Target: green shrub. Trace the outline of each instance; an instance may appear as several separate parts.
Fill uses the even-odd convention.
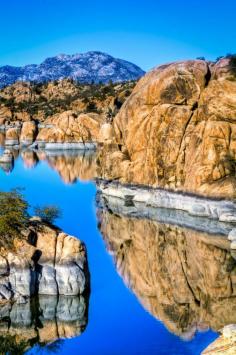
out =
[[[57,219],[61,217],[61,211],[59,207],[55,205],[46,205],[42,206],[36,206],[34,210],[36,215],[40,217],[44,221],[51,224]]]
[[[28,204],[23,197],[19,189],[16,189],[9,192],[0,192],[0,246],[8,247],[13,245],[13,241],[15,237],[20,237],[20,230],[25,227],[28,221],[29,216],[27,211],[28,207]]]

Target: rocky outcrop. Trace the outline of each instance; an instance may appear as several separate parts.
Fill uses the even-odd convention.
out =
[[[0,254],[0,300],[15,300],[20,303],[25,301],[25,299],[34,295],[53,295],[76,296],[85,292],[88,285],[88,273],[86,251],[84,244],[77,239],[64,233],[58,229],[43,223],[37,219],[31,220],[31,226],[26,230],[21,232],[28,241],[24,240],[15,240],[15,250],[2,250]]]
[[[31,145],[34,141],[36,137],[37,133],[37,126],[35,122],[33,121],[27,121],[22,124],[22,125],[20,137],[20,141],[21,145],[26,146],[27,146]]]
[[[15,127],[7,129],[6,133],[5,142],[5,146],[9,146],[18,145],[19,143],[19,136],[20,132],[18,127]]]
[[[143,305],[153,316],[162,321],[169,330],[185,339],[191,339],[197,331],[206,330],[210,328],[216,331],[220,330],[223,326],[236,322],[235,312],[236,302],[235,268],[236,263],[234,254],[230,251],[230,243],[227,238],[229,225],[220,223],[208,226],[207,220],[202,219],[198,222],[196,217],[188,220],[188,215],[174,211],[167,210],[163,213],[163,209],[154,213],[146,207],[144,211],[145,215],[139,214],[142,210],[130,201],[122,204],[122,200],[113,198],[112,200],[99,196],[99,203],[98,216],[100,229],[108,250],[112,255],[118,271],[127,285],[135,294]],[[101,202],[101,198],[106,201]]]
[[[43,145],[39,143],[45,144],[45,148],[53,147],[53,142],[56,148],[58,144],[70,144],[81,143],[82,145],[86,145],[86,143],[96,142],[98,139],[101,122],[101,116],[95,113],[77,115],[74,111],[66,111],[61,114],[58,114],[46,120],[43,124],[49,126],[41,129],[35,141],[41,146]]]
[[[116,145],[109,146],[105,145],[100,155],[98,174],[103,179],[117,179],[122,183],[147,185],[164,189],[192,193],[206,196],[232,199],[236,197],[236,179],[235,175],[236,157],[236,81],[231,71],[230,59],[222,59],[214,64],[200,60],[172,63],[155,68],[139,81],[131,95],[124,104],[114,120],[114,125]]]
[[[202,353],[202,355],[230,355],[234,355],[236,352],[236,326],[235,324],[231,324],[227,326],[225,326],[222,330],[222,335],[215,341],[206,348]]]
[[[2,126],[2,134],[4,134],[3,145],[7,146],[28,147],[32,145],[32,148],[39,148],[49,150],[55,150],[64,149],[68,150],[77,149],[88,149],[96,150],[96,142],[112,141],[113,135],[113,129],[110,123],[104,124],[105,116],[96,113],[76,114],[76,112],[70,110],[50,117],[43,123],[37,123],[31,120],[22,123],[21,121],[11,122],[6,121]]]

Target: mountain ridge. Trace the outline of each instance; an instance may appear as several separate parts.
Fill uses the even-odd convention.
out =
[[[111,55],[98,51],[90,51],[85,53],[79,53],[70,55],[64,54],[60,54],[56,56],[47,58],[41,64],[30,64],[23,66],[14,66],[6,65],[0,67],[0,87],[8,86],[18,81],[26,82],[26,81],[39,83],[68,78],[84,83],[98,82],[106,83],[110,81],[119,82],[138,79],[146,73],[141,68],[134,64],[125,60],[112,57]]]

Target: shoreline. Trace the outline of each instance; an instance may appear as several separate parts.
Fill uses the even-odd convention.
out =
[[[170,191],[158,188],[154,188],[146,186],[128,185],[124,185],[118,182],[110,182],[103,180],[97,180],[96,184],[99,192],[106,196],[118,198],[125,201],[130,204],[133,203],[142,203],[144,209],[148,207],[161,208],[184,211],[185,212],[192,216],[199,217],[204,217],[208,219],[215,220],[236,225],[236,202],[222,199],[215,199],[184,193]]]

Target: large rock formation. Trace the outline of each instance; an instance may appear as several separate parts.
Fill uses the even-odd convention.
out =
[[[36,219],[31,221],[31,226],[26,230],[22,232],[25,238],[15,241],[15,250],[3,249],[0,253],[0,300],[15,300],[18,302],[24,302],[26,298],[36,294],[47,295],[53,295],[76,296],[86,291],[89,277],[87,264],[86,251],[84,244],[77,239],[64,233],[61,231]]]
[[[131,95],[124,104],[114,120],[115,139],[117,144],[110,146],[105,145],[100,155],[99,164],[99,176],[105,179],[118,179],[123,183],[150,185],[170,190],[181,191],[214,197],[222,197],[230,199],[236,198],[236,179],[235,175],[236,159],[236,80],[232,73],[229,59],[223,59],[215,64],[209,63],[201,60],[178,62],[157,67],[140,80]]]
[[[142,209],[128,201],[124,204],[120,199],[100,197],[98,215],[100,229],[108,250],[112,254],[118,271],[124,281],[132,290],[146,309],[155,317],[162,321],[171,332],[186,339],[192,338],[197,330],[206,330],[210,328],[217,331],[227,324],[236,323],[236,272],[236,265],[235,256],[230,249],[230,243],[227,239],[229,225],[216,222],[211,223],[207,220],[194,218],[175,211],[159,209],[160,211],[149,209]],[[196,229],[187,228],[182,226],[189,226]]]

